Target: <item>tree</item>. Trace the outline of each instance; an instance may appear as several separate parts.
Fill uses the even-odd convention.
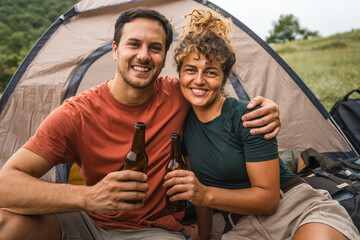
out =
[[[318,36],[318,31],[311,31],[305,28],[301,28],[299,22],[298,18],[291,14],[287,15],[281,15],[278,21],[272,23],[274,29],[269,32],[270,36],[266,38],[266,42],[269,43],[282,43],[295,40],[296,39],[307,39],[311,37]]]
[[[53,22],[63,13],[79,1],[79,0],[25,0],[1,0],[0,9],[0,96],[6,86],[22,60],[37,40],[51,24]]]
[[[0,54],[0,92],[1,94],[7,85],[11,77],[16,70],[22,59],[21,57],[16,54],[12,54],[9,56],[7,56]]]

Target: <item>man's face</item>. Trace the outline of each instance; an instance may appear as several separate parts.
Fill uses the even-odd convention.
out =
[[[118,47],[113,42],[113,56],[115,61],[117,61],[117,73],[126,83],[135,88],[145,88],[152,84],[160,73],[164,65],[166,55],[165,52],[165,46],[166,34],[161,23],[155,20],[143,18],[137,18],[123,26],[121,38]]]

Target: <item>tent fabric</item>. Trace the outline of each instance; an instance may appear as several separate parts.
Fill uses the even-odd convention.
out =
[[[263,41],[243,23],[209,1],[177,0],[135,0],[131,1],[117,0],[82,0],[58,19],[39,40],[24,60],[11,80],[0,101],[0,166],[33,135],[40,124],[49,113],[61,104],[63,100],[113,77],[115,72],[115,64],[112,58],[111,47],[115,21],[121,12],[132,7],[145,6],[159,11],[167,17],[173,25],[175,30],[174,41],[169,50],[166,61],[166,65],[161,74],[173,76],[177,74],[174,66],[173,53],[177,43],[177,37],[180,33],[186,20],[182,17],[195,7],[202,8],[216,8],[227,17],[232,18],[234,25],[232,32],[232,43],[236,51],[236,62],[225,89],[231,96],[241,99],[248,99],[260,95],[275,101],[279,106],[282,125],[278,138],[279,150],[281,152],[291,149],[301,152],[307,148],[311,148],[334,157],[340,156],[344,158],[357,156],[340,130],[330,121],[328,113],[314,95],[290,67]],[[55,169],[42,178],[51,181],[67,181],[59,169],[66,169],[66,166],[60,166],[57,173]]]

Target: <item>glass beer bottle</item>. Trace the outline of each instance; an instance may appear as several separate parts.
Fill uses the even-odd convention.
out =
[[[166,173],[176,170],[182,170],[180,169],[186,170],[187,168],[185,162],[181,153],[181,149],[180,134],[178,133],[172,133],[171,140],[171,147],[170,158],[166,167]],[[173,202],[169,200],[171,196],[167,195],[166,196],[166,206],[169,211],[173,212],[177,212],[184,211],[185,207],[185,200],[181,200]]]
[[[131,149],[130,150],[125,157],[124,170],[130,170],[142,172],[146,174],[147,173],[148,163],[148,157],[145,151],[145,132],[146,124],[142,122],[136,122],[135,125],[135,130]],[[126,202],[135,203],[141,202],[141,200],[130,200]]]

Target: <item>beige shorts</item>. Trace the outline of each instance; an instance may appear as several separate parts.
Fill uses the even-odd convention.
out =
[[[71,213],[55,214],[59,222],[62,234],[61,240],[115,240],[119,239],[124,240],[142,239],[157,240],[161,239],[168,240],[191,240],[191,235],[184,230],[177,232],[173,232],[158,228],[147,228],[135,230],[111,229],[105,229],[100,227],[84,212],[73,212]]]
[[[298,228],[305,224],[314,222],[326,224],[336,229],[343,234],[350,240],[360,240],[359,233],[345,209],[336,201],[332,199],[329,193],[324,190],[317,190],[304,183],[294,187],[284,194],[281,191],[281,197],[277,211],[272,215],[250,215],[242,217],[232,229],[232,230],[223,235],[222,240],[239,239],[250,239],[283,240],[292,239]]]

